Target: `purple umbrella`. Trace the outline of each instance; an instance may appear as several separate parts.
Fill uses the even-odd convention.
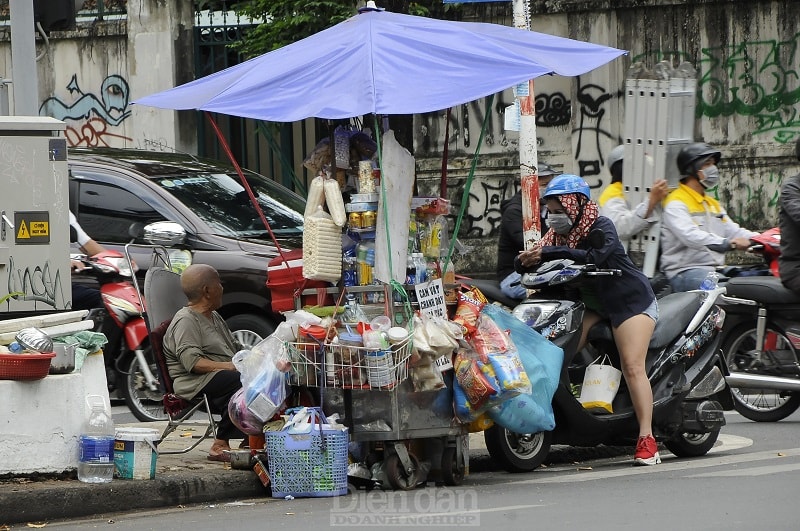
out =
[[[545,74],[580,75],[605,64],[627,52],[615,48],[489,23],[455,22],[367,9],[342,23],[279,49],[189,83],[138,99],[137,104],[176,110],[196,109],[268,121],[290,122],[312,117],[338,119],[370,114],[411,114],[435,111],[481,98]]]

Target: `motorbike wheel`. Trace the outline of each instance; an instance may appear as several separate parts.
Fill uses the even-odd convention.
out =
[[[677,457],[698,457],[707,454],[717,441],[720,431],[721,430],[717,429],[710,432],[701,434],[689,433],[679,433],[672,438],[664,441],[665,447]]]
[[[542,464],[549,452],[552,441],[552,432],[544,431],[531,434],[517,434],[509,431],[495,424],[484,432],[484,437],[487,448],[491,457],[507,471],[514,473],[533,471]]]
[[[226,322],[234,337],[247,349],[251,348],[274,332],[275,328],[274,324],[263,318],[250,314],[237,314],[227,319]]]
[[[122,389],[125,402],[135,417],[142,422],[167,421],[168,417],[163,406],[163,398],[164,390],[158,378],[158,370],[150,346],[146,345],[144,351],[145,359],[149,360],[149,369],[157,378],[157,388],[154,392],[147,385],[138,358],[133,356],[124,376],[125,384]]]
[[[727,366],[731,372],[743,372],[766,375],[781,375],[780,365],[797,363],[798,353],[785,333],[772,323],[767,323],[766,333],[770,343],[774,342],[774,346],[762,353],[761,364],[758,368],[751,365],[753,361],[752,355],[756,348],[756,328],[754,323],[743,323],[731,331],[723,342],[722,349]],[[755,389],[731,388],[734,407],[742,416],[757,422],[774,422],[782,420],[800,408],[800,394],[768,389]],[[792,360],[781,360],[776,357],[790,355]]]

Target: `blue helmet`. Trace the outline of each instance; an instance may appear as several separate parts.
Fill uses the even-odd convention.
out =
[[[563,174],[553,178],[547,186],[543,195],[543,199],[553,196],[557,196],[575,193],[580,193],[590,200],[590,189],[588,184],[579,176],[570,174]]]

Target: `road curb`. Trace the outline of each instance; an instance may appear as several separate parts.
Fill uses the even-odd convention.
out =
[[[98,516],[130,510],[156,508],[268,496],[268,492],[251,471],[220,470],[212,474],[191,472],[165,473],[152,480],[116,480],[103,484],[86,484],[73,480],[50,482],[46,485],[34,483],[0,486],[0,525],[92,516]]]

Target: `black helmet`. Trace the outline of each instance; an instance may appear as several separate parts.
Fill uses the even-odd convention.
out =
[[[550,165],[544,162],[539,162],[537,166],[538,166],[537,171],[537,175],[541,177],[547,177],[559,175],[563,173],[556,170]]]
[[[797,159],[800,160],[800,136],[798,136],[795,147]]]
[[[706,143],[691,143],[681,149],[677,156],[677,166],[681,176],[686,176],[695,174],[703,162],[710,157],[714,157],[715,164],[719,162],[721,155],[720,151],[716,150]]]

